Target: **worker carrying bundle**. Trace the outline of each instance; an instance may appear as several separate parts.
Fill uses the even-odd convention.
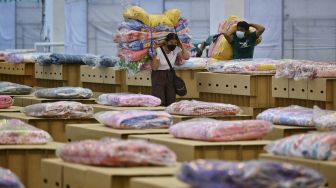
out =
[[[219,24],[218,30],[218,34],[213,36],[213,41],[210,45],[208,56],[218,60],[244,59],[253,58],[254,47],[261,42],[261,36],[265,29],[263,26],[256,24],[249,24],[244,21],[240,21],[238,17],[232,15],[229,19]]]
[[[147,70],[151,69],[151,60],[155,53],[155,48],[162,46],[165,42],[166,36],[170,33],[176,33],[179,39],[184,46],[189,49],[191,45],[190,44],[191,39],[188,28],[188,20],[181,18],[179,9],[168,10],[163,14],[148,14],[141,7],[133,6],[124,10],[123,14],[124,20],[118,30],[118,33],[113,37],[114,42],[119,44],[118,55],[121,59],[120,67],[127,69],[129,74],[134,74],[143,70]]]

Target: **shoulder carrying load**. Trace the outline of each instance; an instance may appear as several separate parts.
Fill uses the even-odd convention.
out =
[[[101,166],[112,166],[110,167],[128,166],[132,167],[139,166],[173,166],[176,162],[176,156],[174,152],[173,152],[165,146],[157,144],[153,144],[148,142],[144,140],[118,140],[110,138],[104,138],[100,140],[87,140],[66,144],[62,147],[57,150],[56,154],[65,161],[83,164]]]
[[[60,101],[61,102],[46,103],[42,103],[30,105],[23,108],[22,112],[26,114],[28,116],[36,117],[57,118],[92,118],[93,114],[93,107],[90,105],[86,105],[78,102]]]
[[[0,109],[3,109],[11,107],[13,103],[13,99],[9,96],[5,95],[0,95]]]
[[[167,128],[172,125],[173,121],[173,119],[171,115],[165,112],[159,111],[134,110],[131,110],[127,111],[112,111],[100,112],[96,114],[95,113],[95,118],[101,123],[109,127],[115,128],[118,129],[146,129],[163,128]]]
[[[148,26],[153,27],[151,28],[161,25],[163,25],[171,27],[175,27],[177,24],[180,18],[180,12],[178,9],[174,9],[166,11],[164,14],[148,14],[145,10],[140,7],[136,6],[132,6],[124,10],[123,15],[124,19],[132,19],[141,21],[143,23]]]
[[[231,46],[224,36],[225,35],[220,35],[215,42],[214,42],[210,45],[209,52],[209,57],[220,60],[228,60],[232,59],[233,55],[232,48]],[[230,16],[229,19],[220,23],[218,29],[218,33],[216,34],[220,34],[226,32],[235,27],[237,27],[236,24],[241,20],[236,16]],[[258,44],[262,41],[260,36],[257,40],[256,44]],[[256,30],[254,28],[250,28],[250,32],[252,32]]]
[[[26,123],[20,120],[16,119],[4,119],[0,121],[0,144],[4,145],[25,144],[45,144],[52,141],[52,139],[50,135],[45,131],[41,130]]]
[[[58,88],[53,88],[41,89],[35,92],[35,96],[39,98],[56,99],[88,99],[92,97],[93,95],[93,93],[90,89],[78,87],[56,87]]]
[[[274,162],[270,161],[262,161],[230,162],[211,160],[198,160],[186,163],[185,163],[180,167],[180,171],[177,176],[182,181],[194,187],[205,188],[271,188],[269,187],[278,188],[316,188],[324,186],[325,181],[322,175],[314,170],[304,167],[287,163]]]
[[[264,136],[272,130],[272,125],[270,122],[259,120],[254,120],[232,121],[223,121],[211,119],[203,118],[198,118],[194,119],[180,122],[172,126],[169,131],[174,137],[181,138],[197,140],[210,141],[237,141],[258,139]]]

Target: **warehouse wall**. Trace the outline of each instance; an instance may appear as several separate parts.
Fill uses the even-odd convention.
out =
[[[307,0],[284,0],[284,57],[287,58],[319,60],[336,61],[336,13],[335,9],[336,5],[336,0],[325,0],[321,1]]]
[[[4,3],[0,3],[0,8],[1,14],[5,15],[7,16],[0,16],[0,50],[10,49],[15,48],[15,2],[2,2]]]

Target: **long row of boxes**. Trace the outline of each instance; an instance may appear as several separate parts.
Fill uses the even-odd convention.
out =
[[[30,86],[35,86],[35,84],[34,63],[29,63],[15,64],[4,62],[0,62],[0,80],[3,81],[7,81]]]

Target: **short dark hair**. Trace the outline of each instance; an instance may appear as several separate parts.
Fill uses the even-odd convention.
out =
[[[166,37],[166,39],[165,39],[167,42],[171,40],[175,40],[173,39],[178,40],[178,37],[176,33],[169,33]]]
[[[244,28],[245,30],[249,30],[249,24],[248,23],[244,21],[241,21],[237,23],[237,27]]]

